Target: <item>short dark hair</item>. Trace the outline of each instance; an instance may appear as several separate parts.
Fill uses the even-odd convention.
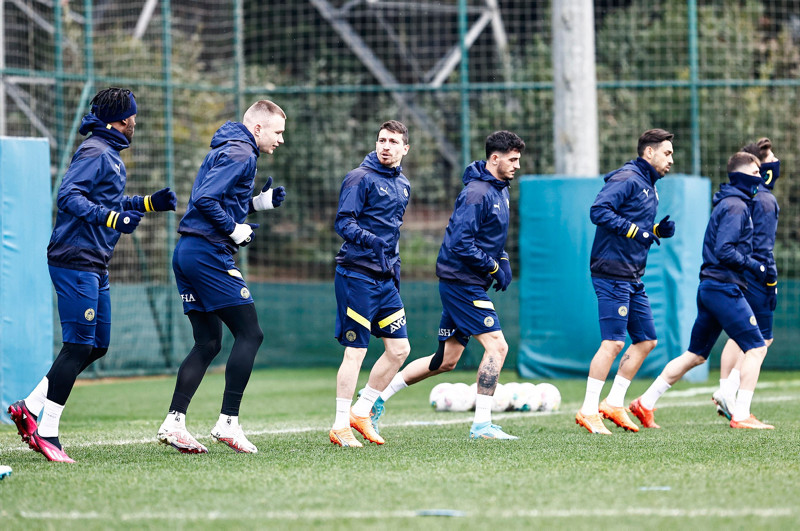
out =
[[[644,132],[639,138],[637,150],[639,156],[643,155],[646,148],[649,146],[655,147],[665,141],[672,141],[674,134],[662,129],[651,129]]]
[[[767,158],[768,154],[772,147],[771,142],[769,138],[764,137],[753,143],[744,146],[741,150],[743,152],[749,153],[755,156],[762,162]]]
[[[377,136],[381,135],[379,131],[386,130],[396,134],[403,134],[403,144],[408,146],[409,140],[409,135],[407,127],[402,123],[396,120],[390,120],[383,123],[379,129]]]
[[[497,152],[505,154],[514,151],[522,152],[525,147],[525,143],[519,136],[512,132],[508,131],[496,131],[488,136],[485,143],[486,159],[488,160],[492,154]]]
[[[93,98],[90,103],[92,107],[92,111],[96,116],[109,122],[118,121],[120,116],[129,116],[136,112],[135,103],[135,96],[131,90],[123,88],[111,87],[99,91]]]
[[[753,154],[743,151],[739,151],[730,157],[727,164],[727,173],[732,173],[737,171],[747,164],[754,163],[760,168],[761,165],[759,159]]]

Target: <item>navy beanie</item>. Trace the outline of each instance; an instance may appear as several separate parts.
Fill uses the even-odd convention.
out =
[[[137,113],[137,108],[135,99],[133,93],[129,91],[128,96],[130,103],[129,109],[122,110],[118,108],[114,109],[107,106],[92,105],[91,112],[101,120],[106,123],[110,123],[123,120]]]

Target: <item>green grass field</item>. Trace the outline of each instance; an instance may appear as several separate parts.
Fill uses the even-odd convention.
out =
[[[62,420],[62,442],[76,465],[52,464],[22,444],[13,426],[0,425],[0,463],[14,467],[13,475],[0,482],[0,520],[3,529],[204,528],[421,528],[588,529],[593,528],[720,529],[797,529],[800,525],[800,373],[763,373],[753,412],[777,426],[774,431],[731,430],[715,413],[710,397],[716,373],[704,384],[678,384],[661,399],[656,417],[663,429],[628,433],[613,427],[613,436],[592,436],[573,422],[583,394],[584,381],[555,381],[564,398],[559,412],[552,414],[508,412],[494,415],[494,421],[521,438],[516,441],[469,441],[467,435],[472,413],[437,413],[426,403],[430,389],[440,381],[473,381],[472,372],[450,373],[410,387],[390,400],[382,430],[387,445],[344,450],[329,443],[327,433],[333,417],[335,370],[263,370],[253,374],[243,403],[242,422],[249,437],[261,450],[257,455],[239,455],[207,436],[217,417],[224,379],[221,374],[208,374],[188,413],[188,428],[210,447],[208,455],[183,455],[154,441],[170,399],[175,377],[98,382],[75,387]],[[650,382],[635,380],[627,398],[640,394]],[[430,516],[426,511],[455,510],[455,516]],[[500,382],[519,381],[514,373],[504,373]]]

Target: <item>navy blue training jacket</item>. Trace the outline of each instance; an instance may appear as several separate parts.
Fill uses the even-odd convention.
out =
[[[770,188],[761,184],[758,192],[752,202],[753,238],[753,257],[767,267],[767,279],[777,279],[777,268],[773,253],[775,242],[780,208],[777,201]]]
[[[629,162],[604,177],[606,183],[598,194],[590,210],[591,221],[597,226],[590,259],[591,276],[595,277],[638,282],[644,273],[649,249],[650,248],[627,236],[634,223],[640,230],[653,231],[658,203],[656,181],[661,177],[652,165],[640,157]]]
[[[366,156],[360,165],[345,176],[341,187],[337,214],[334,225],[335,231],[344,241],[335,259],[337,264],[378,278],[392,276],[392,272],[400,263],[399,248],[399,232],[410,197],[411,189],[409,180],[404,175],[400,166],[392,168],[385,166],[379,162],[375,151]],[[385,253],[389,269],[387,273],[370,246],[375,237],[379,237],[388,243],[390,247]]]
[[[465,185],[456,200],[454,210],[449,220],[437,260],[436,275],[443,280],[482,286],[485,290],[490,287],[493,279],[490,273],[501,258],[509,258],[504,248],[507,237],[510,215],[508,181],[495,178],[486,168],[486,161],[475,161],[466,168],[462,179]]]
[[[244,223],[247,217],[253,192],[259,151],[254,138],[242,123],[228,121],[217,130],[211,141],[211,149],[204,159],[198,171],[187,206],[186,212],[179,224],[178,232],[184,235],[200,236],[211,242],[224,244],[234,253],[238,248],[229,236],[234,230],[236,224]]]
[[[714,279],[722,282],[733,283],[746,290],[745,271],[759,265],[752,257],[753,222],[751,216],[752,197],[732,184],[723,183],[713,197],[712,204],[714,205],[704,238],[703,247],[703,262],[700,272],[700,279]]]
[[[84,116],[79,131],[82,135],[93,134],[83,141],[75,153],[61,183],[57,197],[58,210],[47,252],[48,264],[57,267],[106,274],[109,262],[121,233],[105,225],[111,211],[121,212],[128,210],[145,211],[143,196],[125,196],[126,170],[119,153],[130,145],[126,137],[92,114]]]

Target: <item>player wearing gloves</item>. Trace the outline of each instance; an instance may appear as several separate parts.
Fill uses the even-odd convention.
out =
[[[598,299],[599,317],[602,342],[591,362],[583,405],[576,415],[576,422],[592,433],[611,434],[602,421],[601,414],[626,430],[636,432],[639,428],[628,416],[624,407],[625,393],[644,360],[657,343],[654,321],[642,277],[651,245],[674,235],[675,225],[667,216],[655,224],[658,201],[656,182],[668,172],[673,162],[673,134],[661,129],[644,131],[638,142],[638,157],[605,176],[605,184],[597,196],[590,210],[591,221],[597,226],[591,254],[590,266],[592,281]],[[614,382],[607,398],[599,403],[600,394],[613,362],[624,346],[627,331],[633,341],[621,360]]]
[[[772,192],[775,184],[780,175],[780,162],[773,153],[771,141],[767,138],[762,138],[755,143],[749,144],[741,150],[759,158],[761,163],[760,172],[763,181],[759,186],[759,190],[752,202],[751,207],[753,226],[753,258],[766,265],[767,273],[765,281],[761,282],[756,275],[746,271],[747,288],[743,293],[754,313],[767,348],[773,343],[773,315],[777,302],[777,269],[773,253],[777,229],[779,210],[778,202]],[[718,412],[730,421],[740,380],[741,366],[744,359],[743,351],[732,339],[728,339],[721,355],[720,368],[720,388],[712,395]]]
[[[63,346],[47,374],[28,397],[12,404],[8,410],[24,441],[51,461],[74,462],[63,450],[58,437],[60,418],[77,376],[93,362],[106,354],[110,340],[111,316],[108,265],[116,245],[122,233],[130,234],[135,230],[146,212],[176,210],[176,195],[167,188],[146,196],[125,196],[126,170],[119,152],[130,146],[134,133],[137,109],[135,97],[129,89],[111,88],[98,92],[92,100],[91,114],[84,116],[79,131],[83,136],[92,133],[78,148],[65,174],[57,195],[58,212],[47,253],[50,275],[56,291],[62,331]]]
[[[748,285],[747,276],[752,274],[762,286],[766,282],[768,273],[767,265],[752,255],[753,225],[751,218],[751,204],[761,182],[758,159],[750,153],[738,152],[729,159],[727,167],[729,183],[723,184],[713,198],[714,205],[704,238],[703,255],[697,298],[698,314],[693,327],[688,350],[668,363],[662,372],[644,394],[630,404],[630,410],[647,428],[660,428],[654,421],[653,411],[658,398],[692,368],[705,362],[722,329],[745,353],[741,371],[741,381],[730,421],[731,428],[772,429],[770,425],[763,423],[750,413],[750,406],[762,363],[767,350],[755,316],[743,294]]]
[[[210,364],[221,350],[223,322],[230,330],[235,340],[225,370],[225,385],[220,416],[211,433],[213,438],[238,452],[257,453],[257,448],[245,436],[239,422],[240,405],[263,335],[250,292],[232,257],[238,249],[251,243],[259,224],[245,223],[248,213],[279,207],[285,198],[284,187],[271,188],[272,178],[268,179],[258,196],[252,197],[258,156],[263,152],[270,154],[283,143],[286,116],[282,109],[271,101],[262,100],[255,103],[245,112],[242,122],[225,122],[212,137],[211,149],[200,166],[186,210],[177,230],[181,235],[173,255],[173,268],[185,313],[191,322],[195,344],[180,367],[169,411],[157,434],[158,441],[172,446],[182,453],[204,453],[208,450],[186,430],[185,418],[189,404]]]
[[[384,411],[384,402],[399,390],[437,374],[454,369],[472,335],[486,349],[477,374],[476,412],[469,434],[472,439],[516,439],[491,422],[491,405],[498,380],[508,349],[497,314],[487,292],[493,283],[495,291],[505,291],[512,280],[510,261],[504,248],[507,236],[510,212],[508,187],[520,165],[520,158],[525,145],[522,139],[508,130],[492,133],[486,140],[486,161],[475,161],[467,167],[463,176],[464,187],[457,198],[437,260],[436,273],[439,278],[439,290],[443,308],[438,334],[439,346],[434,354],[412,361],[395,377],[373,406],[371,414],[375,429]]]
[[[401,161],[410,149],[408,131],[404,124],[393,120],[382,123],[377,136],[376,149],[365,157],[361,165],[348,173],[343,180],[334,228],[344,241],[336,257],[335,292],[338,305],[334,337],[345,347],[344,356],[337,377],[335,420],[329,434],[329,441],[343,447],[363,447],[350,428],[356,428],[368,441],[384,445],[384,440],[370,423],[370,411],[375,400],[395,375],[410,352],[404,307],[399,292],[400,269],[399,231],[410,196],[410,182],[402,172]],[[383,339],[385,351],[373,366],[366,387],[355,404],[351,406],[360,369],[368,347],[370,334]]]

